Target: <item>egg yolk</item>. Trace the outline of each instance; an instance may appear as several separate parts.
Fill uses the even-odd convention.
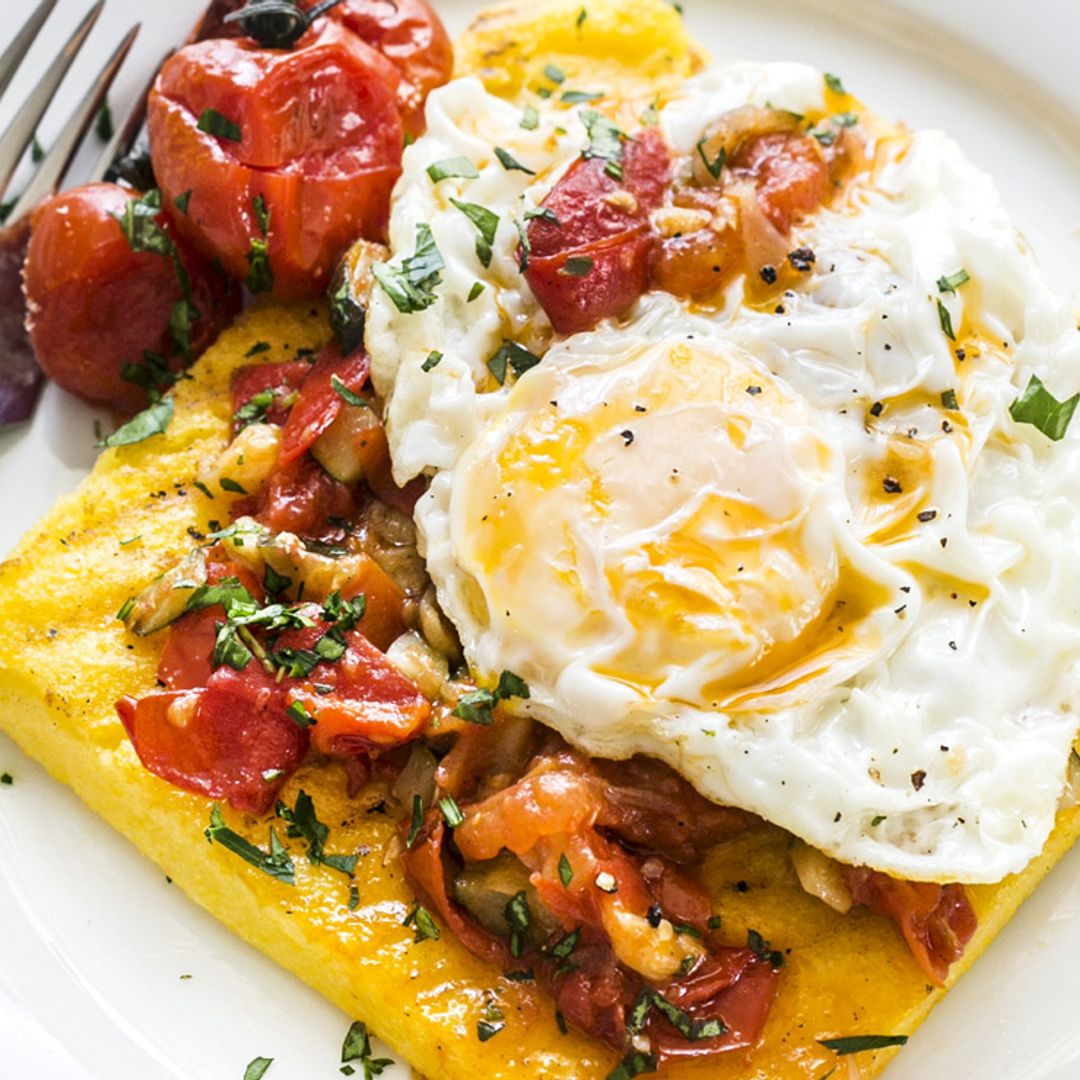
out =
[[[801,406],[774,378],[736,350],[717,352],[686,342],[636,346],[619,356],[550,356],[515,386],[502,416],[464,456],[454,480],[451,516],[457,558],[475,583],[473,613],[542,657],[558,641],[564,657],[586,655],[596,671],[640,692],[717,708],[801,665],[810,671],[823,634],[832,649],[845,625],[886,598],[847,566],[836,536],[845,511],[841,463]]]

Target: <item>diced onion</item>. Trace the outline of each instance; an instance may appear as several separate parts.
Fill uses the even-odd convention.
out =
[[[803,889],[810,894],[818,898],[835,911],[845,915],[851,908],[854,902],[844,879],[840,864],[820,851],[800,841],[796,841],[791,849],[791,858],[796,874]]]

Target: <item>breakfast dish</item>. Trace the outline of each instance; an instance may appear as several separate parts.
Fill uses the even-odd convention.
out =
[[[383,1037],[428,1076],[876,1076],[955,978],[973,962],[1077,835],[1076,680],[1080,671],[1073,582],[1078,340],[1068,301],[1054,293],[1003,212],[993,184],[946,137],[882,120],[840,78],[796,63],[710,66],[670,5],[557,1],[492,9],[457,44],[453,79],[438,19],[419,0],[373,31],[368,4],[353,0],[306,22],[293,42],[235,18],[169,59],[149,100],[150,153],[158,188],[77,190],[39,209],[26,266],[31,335],[47,372],[85,396],[129,411],[84,485],[61,501],[0,569],[0,725],[153,859],[197,902]],[[124,351],[142,345],[142,363],[121,367],[110,299],[159,274],[139,320],[127,320]],[[56,274],[74,215],[96,239],[76,277]],[[308,87],[303,123],[280,126],[280,102]],[[239,283],[267,296],[238,317]]]

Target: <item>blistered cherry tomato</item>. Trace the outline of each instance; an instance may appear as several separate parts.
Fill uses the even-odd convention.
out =
[[[527,231],[531,250],[525,278],[557,331],[566,334],[593,328],[602,318],[623,314],[647,288],[649,256],[653,241],[648,222],[649,212],[660,204],[671,169],[669,150],[658,132],[650,128],[625,145],[621,180],[601,158],[580,158],[554,187],[542,205],[547,215],[532,218]]]
[[[404,133],[396,95],[402,75],[388,59],[335,21],[319,19],[293,50],[262,49],[249,39],[203,41],[186,47],[165,62],[150,97],[148,116],[151,148],[156,174],[176,229],[208,256],[217,258],[229,273],[280,299],[315,295],[324,289],[342,252],[358,237],[381,239],[385,234],[391,189],[399,174]]]
[[[347,0],[330,10],[329,17],[339,22],[389,59],[402,73],[397,95],[405,130],[415,136],[423,130],[423,108],[428,93],[449,80],[453,66],[452,45],[443,24],[425,0]],[[304,7],[312,7],[318,0],[306,0]]]
[[[31,339],[41,369],[61,386],[92,403],[109,405],[122,411],[134,411],[147,403],[144,389],[121,376],[126,364],[142,365],[147,351],[169,358],[174,370],[185,364],[169,325],[175,305],[184,297],[173,258],[153,251],[134,251],[120,223],[128,204],[139,195],[114,184],[97,183],[82,186],[45,201],[35,212],[23,277]],[[173,241],[191,284],[191,301],[199,316],[191,320],[190,355],[197,356],[239,309],[239,293],[235,286],[173,233],[160,213],[156,220]]]

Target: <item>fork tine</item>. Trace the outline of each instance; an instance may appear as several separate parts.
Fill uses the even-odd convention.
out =
[[[114,165],[120,157],[130,152],[146,119],[147,100],[158,73],[164,62],[171,54],[171,49],[154,68],[148,80],[138,93],[122,122],[116,125],[116,130],[87,177],[88,183],[107,179],[115,179]]]
[[[36,173],[19,198],[11,214],[11,220],[15,221],[31,210],[43,199],[56,190],[117,73],[128,53],[140,29],[140,24],[136,24],[126,34],[85,93]]]
[[[24,151],[29,143],[57,88],[86,39],[102,10],[105,0],[98,0],[75,30],[32,91],[0,139],[0,194],[5,190]]]
[[[42,0],[34,12],[30,15],[9,46],[0,57],[0,96],[6,90],[18,66],[57,2],[57,0]]]

